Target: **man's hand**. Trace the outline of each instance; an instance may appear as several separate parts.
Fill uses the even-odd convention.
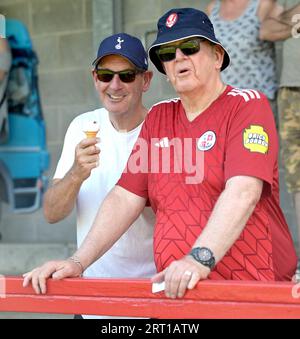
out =
[[[62,179],[54,179],[53,184],[45,193],[43,205],[45,218],[51,224],[61,221],[69,215],[74,208],[78,194],[82,184],[90,175],[92,170],[99,165],[99,159],[100,149],[95,145],[101,140],[98,138],[86,138],[79,143],[76,147],[74,156],[75,158],[72,167]]]
[[[27,287],[31,283],[34,290],[37,294],[46,294],[46,280],[51,277],[55,280],[60,280],[69,277],[78,277],[82,275],[82,270],[79,265],[74,262],[70,260],[65,260],[61,261],[51,261],[46,263],[40,267],[38,267],[27,273],[23,275],[24,280],[23,281],[23,287]]]
[[[75,158],[74,163],[71,170],[72,175],[76,178],[81,182],[87,179],[90,175],[93,169],[99,166],[99,159],[100,149],[95,145],[100,142],[100,138],[85,138],[76,146],[75,153]]]
[[[165,293],[166,297],[174,299],[183,297],[187,289],[193,289],[199,281],[207,278],[210,273],[210,269],[201,264],[196,262],[191,256],[187,256],[182,259],[177,261],[172,262],[165,270],[159,273],[152,277],[151,281],[156,283],[160,282],[165,281]]]

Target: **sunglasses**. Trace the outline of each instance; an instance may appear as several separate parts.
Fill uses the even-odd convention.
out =
[[[162,46],[158,49],[156,51],[158,58],[163,62],[167,62],[175,59],[176,57],[176,49],[180,49],[183,54],[187,56],[192,55],[200,51],[200,42],[205,40],[206,39],[197,38],[195,39],[187,40],[178,45],[174,45]]]
[[[142,71],[136,70],[129,70],[115,71],[117,72],[107,69],[95,69],[95,72],[99,81],[107,83],[111,81],[115,75],[116,74],[117,74],[122,82],[126,83],[130,83],[134,81],[135,81],[136,76],[138,73],[142,73]]]

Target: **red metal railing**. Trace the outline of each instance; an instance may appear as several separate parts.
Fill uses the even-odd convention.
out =
[[[230,281],[201,281],[194,290],[188,291],[183,299],[170,300],[165,297],[163,292],[152,294],[151,289],[151,284],[149,280],[82,279],[68,279],[61,281],[54,281],[50,279],[47,286],[48,290],[46,295],[35,295],[32,287],[22,288],[22,278],[16,277],[7,277],[4,279],[5,285],[5,294],[0,295],[0,311],[13,312],[53,313],[68,314],[84,314],[160,318],[285,318],[300,318],[300,286],[292,283],[283,283],[279,282],[273,283]]]

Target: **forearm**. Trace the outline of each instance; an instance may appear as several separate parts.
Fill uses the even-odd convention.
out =
[[[277,41],[284,40],[292,36],[292,30],[295,24],[293,21],[294,16],[300,13],[300,4],[288,10],[283,12],[279,15],[271,15],[262,22],[260,30],[260,39],[264,40],[273,41]]]
[[[115,243],[137,218],[145,207],[146,200],[133,194],[118,186],[116,186],[108,195],[105,199],[100,208],[90,231],[84,241],[82,245],[75,254],[79,259],[85,269],[104,254]]]
[[[262,23],[260,31],[260,39],[262,40],[273,41],[277,41],[284,40],[290,37],[292,33],[292,27],[288,24],[284,22],[279,21],[278,19],[272,18],[268,18]]]
[[[254,192],[250,189],[241,190],[237,187],[233,186],[228,189],[225,189],[219,198],[205,228],[193,247],[207,247],[211,249],[215,256],[216,262],[220,261],[240,236],[249,218],[253,212],[260,196],[260,189]]]
[[[279,17],[279,19],[280,21],[290,25],[293,25],[293,23],[292,21],[294,16],[298,14],[300,14],[300,2],[299,4],[295,6],[290,9],[283,12]]]
[[[44,200],[43,209],[44,207],[44,213],[46,220],[50,223],[55,223],[60,221],[67,217],[71,213],[74,208],[76,201],[76,199],[82,183],[79,179],[74,176],[72,170],[66,174],[64,178],[56,182],[54,181],[53,186],[49,188],[45,195]]]

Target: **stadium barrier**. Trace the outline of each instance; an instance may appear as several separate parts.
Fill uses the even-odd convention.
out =
[[[89,279],[85,278],[67,279],[61,281],[47,280],[47,295],[36,295],[31,287],[22,288],[23,279],[19,277],[3,277],[1,282],[3,289],[0,300],[0,312],[15,312],[104,315],[138,317],[146,317],[160,319],[192,318],[203,319],[220,318],[224,319],[237,318],[247,319],[252,318],[260,319],[275,318],[300,318],[300,284],[281,282],[268,283],[260,282],[226,281],[201,281],[195,289],[188,291],[183,299],[172,300],[165,297],[163,292],[153,294],[150,280],[106,279]]]

